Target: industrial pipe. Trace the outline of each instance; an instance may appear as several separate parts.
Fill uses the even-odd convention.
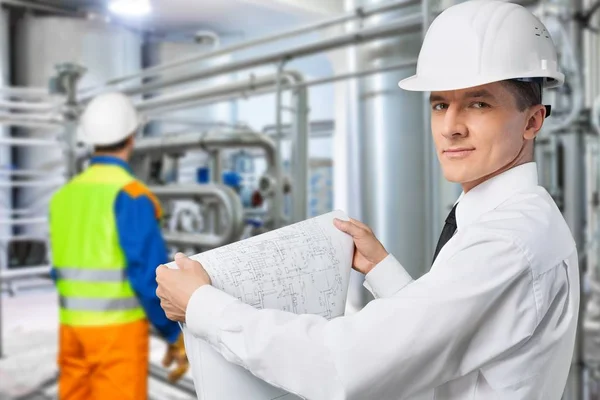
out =
[[[7,241],[13,242],[34,241],[40,241],[47,240],[47,237],[42,236],[26,235],[14,235],[12,236],[8,236],[0,237],[0,242],[9,242]]]
[[[48,219],[45,217],[35,217],[37,218],[32,218],[4,219],[0,220],[0,225],[21,225],[40,224],[44,224],[48,222]]]
[[[239,95],[243,95],[247,92],[255,91],[276,85],[277,76],[273,74],[257,78],[253,76],[249,79],[244,81],[229,83],[209,88],[198,89],[181,91],[174,93],[157,97],[141,102],[135,105],[139,111],[147,112],[155,110],[167,111],[182,104],[233,94]]]
[[[192,244],[202,247],[218,247],[239,240],[244,228],[244,210],[239,196],[229,187],[221,184],[208,184],[200,185],[187,184],[181,185],[154,186],[149,189],[158,197],[162,199],[174,200],[189,199],[199,201],[200,199],[211,198],[218,200],[221,204],[221,207],[229,217],[228,223],[224,230],[218,235],[197,235],[197,240]],[[185,239],[189,239],[189,236],[184,236],[165,233],[165,241],[170,236],[171,239],[181,241]]]
[[[23,267],[15,269],[0,269],[0,281],[6,282],[19,279],[26,278],[34,276],[43,275],[49,274],[52,266],[46,265],[45,266]]]
[[[181,153],[195,149],[204,149],[208,151],[217,148],[248,147],[258,147],[264,150],[269,166],[275,166],[275,145],[272,139],[265,135],[250,131],[241,131],[221,132],[217,131],[208,133],[194,134],[168,135],[157,137],[139,139],[136,143],[133,151],[134,155],[143,154],[154,154]]]
[[[55,173],[49,172],[45,170],[20,170],[0,169],[0,175],[3,176],[19,177],[38,178],[54,178],[59,174]],[[64,172],[60,172],[60,176],[64,176]]]
[[[35,127],[63,127],[63,122],[61,118],[55,116],[47,115],[15,114],[8,114],[0,114],[0,125],[22,126]]]
[[[309,124],[309,134],[311,138],[330,137],[332,136],[332,133],[335,128],[334,121],[330,120],[324,120],[322,121],[311,121]],[[263,133],[271,137],[277,138],[279,137],[283,138],[287,138],[291,135],[292,124],[281,124],[279,131],[280,131],[280,135],[277,135],[276,125],[267,125],[263,127],[262,132]]]
[[[44,146],[58,146],[62,144],[60,141],[56,140],[29,138],[27,138],[0,137],[0,145],[17,146],[29,147]]]
[[[0,97],[9,98],[16,98],[39,99],[46,99],[52,96],[48,93],[48,89],[41,87],[0,87]],[[3,0],[0,0],[2,4]]]
[[[197,120],[193,118],[187,118],[168,116],[169,117],[151,116],[146,115],[148,121],[156,121],[164,123],[179,124],[197,128],[201,128],[206,129],[206,128],[233,129],[250,129],[248,125],[242,122],[235,123],[231,123],[223,121],[212,121]]]
[[[315,42],[307,45],[303,45],[287,50],[277,52],[258,57],[217,66],[197,72],[160,81],[148,83],[121,90],[126,94],[131,95],[143,94],[186,83],[264,65],[276,63],[282,60],[288,61],[294,58],[305,56],[353,44],[358,44],[363,42],[417,31],[421,26],[421,13],[416,13],[387,24],[368,28]],[[87,100],[93,96],[88,95],[81,100]]]
[[[298,88],[306,88],[319,85],[331,83],[352,78],[362,77],[370,75],[404,68],[416,65],[416,60],[410,60],[399,63],[379,68],[366,69],[361,71],[342,74],[316,79],[294,83],[287,83],[282,87],[287,90],[292,90]],[[276,85],[254,90],[251,89],[238,92],[233,92],[229,95],[225,95],[212,97],[202,100],[191,101],[184,104],[178,104],[178,110],[230,101],[242,97],[247,98],[272,93],[277,90]],[[168,111],[169,110],[152,110],[159,113]],[[284,73],[295,73],[289,70]]]
[[[7,209],[0,209],[0,215],[9,215],[7,214],[16,215],[27,215],[32,213],[33,212],[29,209],[13,209],[9,208]]]
[[[49,112],[54,110],[61,106],[61,104],[55,104],[38,102],[30,103],[32,102],[10,101],[4,101],[0,100],[0,108],[3,109],[19,110],[26,111],[36,111],[40,112],[42,111]]]
[[[169,244],[183,246],[196,246],[208,248],[215,248],[230,243],[223,240],[222,236],[212,233],[194,233],[172,232],[163,232],[163,239]]]
[[[16,181],[0,182],[0,188],[28,187],[57,187],[65,183],[64,179],[60,180],[56,180],[40,179],[42,180],[22,181]]]
[[[293,116],[292,123],[293,128],[292,141],[292,153],[291,158],[292,172],[292,181],[295,185],[293,190],[291,218],[292,222],[299,222],[307,218],[308,206],[308,184],[309,162],[309,134],[308,127],[309,109],[308,92],[306,87],[301,85],[304,81],[300,74],[288,72],[284,77],[293,85],[298,85],[292,92]],[[281,176],[279,176],[279,192],[283,195],[283,180]],[[281,206],[277,215],[278,216],[283,214],[283,199],[281,199]]]
[[[214,51],[194,56],[144,69],[142,72],[136,73],[110,80],[100,87],[92,87],[81,90],[81,93],[89,96],[91,92],[96,92],[104,87],[116,85],[130,80],[155,76],[164,71],[169,69],[223,55],[260,45],[323,29],[350,21],[357,18],[361,19],[382,13],[418,4],[419,0],[402,0],[366,7],[359,7],[354,10],[330,19],[287,31],[285,32],[230,46]]]
[[[592,125],[594,128],[597,134],[600,135],[600,94],[595,100],[592,106],[591,115],[591,119]]]
[[[560,32],[563,37],[562,46],[565,51],[564,58],[568,59],[571,63],[572,74],[571,78],[572,90],[572,103],[570,106],[570,112],[565,118],[561,118],[558,122],[550,124],[547,129],[548,133],[552,133],[571,128],[573,124],[580,115],[584,107],[584,96],[585,98],[582,72],[574,50],[572,45],[572,41],[569,37],[565,29],[561,20],[557,16],[557,25]]]

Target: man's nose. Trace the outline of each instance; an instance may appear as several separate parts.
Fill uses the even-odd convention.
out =
[[[468,130],[466,125],[464,122],[462,114],[456,107],[449,107],[444,116],[444,125],[442,133],[443,136],[449,139],[467,136],[468,134]]]

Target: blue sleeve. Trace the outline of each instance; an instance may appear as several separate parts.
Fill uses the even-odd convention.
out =
[[[125,254],[127,262],[127,272],[130,283],[147,315],[150,322],[169,343],[175,343],[181,331],[178,324],[168,319],[160,305],[160,301],[155,293],[157,287],[155,271],[158,266],[167,262],[167,249],[156,218],[154,205],[148,196],[142,195],[134,198],[122,190],[117,197],[115,204],[115,212],[120,244]]]

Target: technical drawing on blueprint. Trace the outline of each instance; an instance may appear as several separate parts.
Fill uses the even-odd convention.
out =
[[[333,218],[349,220],[343,211],[334,211],[313,218],[190,257],[200,262],[210,275],[213,286],[257,308],[277,309],[300,314],[316,314],[328,319],[343,315],[345,307],[354,248],[352,237],[338,230],[333,224]],[[208,344],[190,334],[184,327],[185,341],[199,400],[237,400],[242,399],[265,400],[290,400],[299,398],[260,380],[241,367],[228,362]],[[177,268],[172,262],[168,267]]]
[[[199,261],[209,273],[214,286],[257,308],[265,308],[278,309],[299,314],[317,314],[329,319],[341,315],[344,310],[352,257],[352,241],[350,237],[338,231],[333,225],[333,213],[343,219],[343,212],[334,212],[298,223],[191,257]]]

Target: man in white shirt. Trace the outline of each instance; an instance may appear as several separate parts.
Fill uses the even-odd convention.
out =
[[[273,385],[313,400],[369,399],[544,400],[561,399],[572,359],[578,315],[579,293],[578,261],[575,245],[567,225],[550,195],[538,185],[536,165],[533,161],[533,141],[550,109],[541,104],[541,88],[561,85],[565,78],[557,69],[557,58],[553,43],[541,22],[521,6],[497,0],[476,0],[453,6],[440,15],[430,27],[418,59],[417,74],[399,83],[404,90],[431,91],[432,133],[445,178],[462,184],[463,193],[447,219],[430,272],[414,281],[394,257],[388,253],[367,226],[357,221],[336,221],[336,227],[353,236],[356,248],[353,267],[366,275],[365,285],[377,298],[356,314],[328,321],[316,315],[299,315],[275,310],[258,310],[210,286],[210,278],[199,264],[179,254],[176,258],[180,270],[170,270],[162,266],[157,269],[158,295],[169,318],[185,322],[191,334],[208,342],[227,359]]]

